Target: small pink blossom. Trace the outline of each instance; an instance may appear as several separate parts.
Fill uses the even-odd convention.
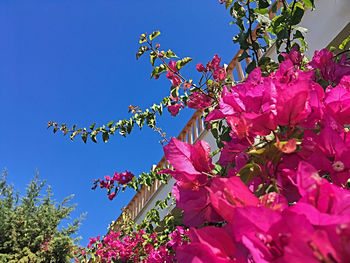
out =
[[[200,72],[206,72],[207,70],[203,65],[202,63],[198,63],[196,66],[197,71]]]
[[[115,172],[115,173],[113,177],[113,180],[118,182],[123,185],[124,184],[126,184],[131,181],[134,177],[134,176],[131,172],[127,171],[123,172],[125,173],[121,173]]]
[[[198,92],[193,92],[189,97],[189,101],[187,102],[187,106],[190,108],[203,110],[205,108],[209,107],[211,104],[211,99],[208,95]]]
[[[181,102],[173,105],[168,105],[167,107],[172,116],[176,116],[179,112],[181,108],[184,108],[183,102],[182,104]]]

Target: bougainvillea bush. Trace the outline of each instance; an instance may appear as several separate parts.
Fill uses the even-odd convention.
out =
[[[119,191],[129,187],[139,190],[142,185],[150,187],[156,178],[165,181],[170,174],[176,181],[172,191],[179,213],[167,216],[162,222],[157,209],[165,208],[168,203],[159,201],[140,225],[136,225],[127,217],[102,238],[92,238],[86,249],[81,248],[77,253],[76,261],[93,260],[100,262],[295,262],[350,262],[350,138],[348,126],[350,122],[350,63],[345,49],[337,55],[326,49],[316,51],[310,60],[302,54],[306,47],[303,34],[305,30],[297,26],[304,13],[304,8],[313,8],[313,1],[293,1],[289,4],[285,1],[219,1],[224,4],[240,29],[240,33],[233,40],[239,44],[242,51],[239,60],[250,59],[246,71],[247,75],[244,81],[234,82],[229,66],[223,65],[218,54],[206,64],[197,63],[196,68],[201,76],[197,84],[181,75],[181,68],[192,60],[188,58],[179,59],[171,50],[163,51],[152,41],[161,33],[157,31],[150,35],[143,34],[140,38],[141,45],[137,58],[148,52],[154,69],[151,76],[157,79],[163,74],[171,83],[171,95],[144,113],[136,108],[131,109],[133,118],[108,125],[109,130],[91,127],[92,132],[72,130],[50,123],[57,129],[82,135],[84,142],[89,135],[93,141],[100,131],[104,140],[117,130],[123,135],[130,132],[134,124],[142,127],[144,123],[161,134],[165,141],[164,154],[171,168],[154,170],[137,177],[127,171],[95,182],[95,187],[108,188],[108,197],[112,200]],[[154,122],[157,111],[160,115],[164,105],[174,117],[185,107],[202,110],[206,125],[217,141],[218,150],[212,152],[208,143],[200,140],[193,145],[173,138],[168,140]],[[258,54],[259,50],[267,50],[272,44],[276,45],[279,63]],[[218,161],[214,163],[212,159],[216,154]],[[266,41],[266,31],[271,35]],[[280,2],[283,8],[278,11]],[[267,45],[261,44],[264,38]]]

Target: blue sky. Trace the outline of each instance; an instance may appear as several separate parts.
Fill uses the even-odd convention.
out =
[[[141,33],[159,30],[163,33],[158,39],[163,49],[171,49],[181,57],[191,56],[195,61],[188,65],[185,73],[195,79],[200,76],[193,70],[198,62],[206,63],[216,53],[222,56],[223,62],[228,63],[238,48],[231,42],[236,28],[229,26],[230,18],[228,13],[218,0],[179,0],[175,1],[161,0],[148,1],[92,0],[2,0],[0,6],[0,169],[8,169],[8,181],[14,183],[17,189],[23,191],[38,169],[42,179],[46,179],[51,186],[58,201],[71,194],[76,194],[72,202],[78,205],[72,217],[89,212],[78,233],[83,237],[81,244],[86,245],[90,236],[105,234],[107,225],[118,217],[120,210],[133,196],[132,192],[120,195],[111,202],[103,190],[90,190],[93,180],[118,171],[129,170],[136,174],[147,171],[160,160],[163,154],[158,135],[150,129],[135,132],[126,139],[116,134],[107,144],[89,142],[85,145],[78,137],[73,143],[67,138],[46,129],[47,122],[52,121],[85,127],[96,121],[100,126],[110,121],[128,117],[128,105],[132,104],[145,108],[159,101],[169,94],[169,83],[164,77],[156,81],[148,79],[152,70],[148,57],[143,57],[137,62],[135,57],[138,47],[138,37]],[[193,112],[187,109],[178,119],[167,114],[159,120],[159,125],[170,136],[177,136]]]

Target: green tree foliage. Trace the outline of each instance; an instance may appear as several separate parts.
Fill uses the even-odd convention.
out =
[[[3,263],[58,263],[71,262],[73,252],[76,245],[77,239],[72,237],[77,231],[84,215],[63,227],[59,224],[65,219],[69,219],[71,212],[75,209],[75,205],[70,205],[69,202],[73,196],[66,197],[61,203],[57,203],[53,198],[50,186],[45,187],[45,181],[41,181],[37,174],[31,182],[27,186],[25,195],[20,196],[20,193],[14,190],[14,186],[7,183],[6,171],[2,173],[0,181],[0,262]],[[45,194],[41,193],[46,190]]]

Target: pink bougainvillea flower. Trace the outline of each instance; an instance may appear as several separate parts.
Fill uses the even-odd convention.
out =
[[[326,94],[326,98],[324,102],[326,109],[327,113],[330,115],[341,124],[345,125],[346,124],[350,124],[350,93],[348,85],[344,84],[346,83],[345,81],[341,84],[340,84],[336,87],[327,90],[329,91]]]
[[[115,191],[114,193],[113,191],[112,193],[108,195],[109,200],[111,200],[112,201],[116,195]]]
[[[212,205],[218,214],[227,221],[231,222],[235,210],[233,209],[236,207],[251,206],[256,206],[260,204],[258,198],[253,194],[249,190],[239,177],[234,176],[229,178],[214,178],[208,190],[210,194],[210,200]]]
[[[331,178],[333,183],[339,186],[345,186],[347,181],[350,177],[350,161],[348,157],[350,153],[349,151],[350,143],[348,132],[345,132],[345,129],[330,117],[327,117],[323,124],[324,126],[320,133],[318,135],[310,131],[304,132],[303,149],[300,153],[306,161],[312,165],[323,174],[328,173]]]
[[[172,105],[168,105],[167,107],[169,112],[170,112],[172,116],[176,116],[179,112],[181,108],[185,108],[184,107],[183,103],[179,103]]]
[[[211,172],[214,167],[212,164],[212,160],[209,156],[210,152],[210,146],[207,142],[203,141],[199,141],[194,145],[172,138],[168,145],[164,146],[164,150],[165,156],[169,164],[173,166],[175,170],[169,170],[171,169],[164,170],[161,172],[171,174],[176,180],[180,181],[178,186],[182,187],[182,185],[187,186],[184,188],[197,188],[201,185],[204,186],[208,180],[207,174]]]
[[[299,50],[299,48],[296,44],[289,53],[284,53],[280,54],[284,57],[285,60],[289,60],[288,59],[295,65],[299,67],[300,67],[303,57],[302,53]]]
[[[227,118],[227,122],[236,134],[238,138],[243,138],[247,136],[257,136],[255,135],[266,136],[276,129],[275,115],[276,113],[276,96],[275,87],[270,78],[262,78],[260,69],[258,68],[250,73],[246,82],[232,87],[230,91],[224,87],[219,102],[219,109],[214,110],[207,116],[206,121],[218,119]]]
[[[207,71],[206,67],[204,67],[202,63],[198,63],[196,66],[197,71],[200,72],[206,72]]]
[[[168,235],[170,239],[167,243],[167,246],[172,248],[175,252],[179,246],[182,246],[188,244],[187,239],[186,241],[185,237],[189,237],[189,233],[188,232],[184,227],[180,226],[176,226],[176,228],[173,232]]]
[[[190,244],[180,247],[176,251],[176,255],[178,262],[214,263],[221,263],[246,262],[245,258],[248,256],[247,250],[243,246],[236,244],[229,227],[221,227],[207,226],[200,229],[191,228],[189,233],[190,235]]]
[[[169,79],[174,87],[177,87],[181,85],[181,81],[179,77],[172,72],[173,71],[168,70],[167,74],[166,75],[167,79]]]
[[[126,184],[131,181],[134,177],[134,173],[133,175],[130,171],[125,171],[124,173],[120,173],[116,172],[115,173],[113,176],[113,180],[119,182],[121,184]]]
[[[338,260],[337,253],[332,245],[328,235],[324,231],[316,230],[305,216],[293,212],[287,209],[281,213],[262,207],[244,207],[240,208],[236,208],[236,212],[234,218],[234,224],[231,225],[235,234],[236,241],[240,240],[250,252],[255,262],[320,262],[321,258],[325,262],[332,262],[331,258]]]
[[[173,70],[174,74],[176,72],[178,72],[178,70],[176,66],[176,61],[170,61],[168,65],[172,72]]]
[[[276,104],[277,116],[276,115],[277,124],[282,125],[294,126],[300,122],[305,120],[311,113],[311,109],[308,102],[310,97],[310,92],[312,89],[313,85],[311,80],[307,78],[302,78],[300,73],[295,70],[291,60],[287,60],[282,62],[279,69],[275,74],[276,80],[278,80],[273,83],[276,85],[277,100]]]
[[[204,141],[199,141],[194,145],[180,141],[174,138],[172,138],[169,143],[164,148],[165,157],[175,170],[167,169],[160,172],[171,174],[177,181],[174,186],[172,191],[176,198],[177,206],[184,211],[183,222],[189,226],[198,226],[205,222],[217,222],[223,219],[215,212],[215,211],[209,203],[208,191],[204,188],[209,182],[208,176],[214,168],[210,156],[209,158],[210,148],[208,143]]]
[[[326,180],[319,176],[316,169],[306,162],[301,161],[298,168],[297,181],[298,189],[302,197],[297,204],[291,207],[291,210],[296,213],[305,215],[312,224],[321,226],[344,223],[350,221],[350,191],[331,184]]]
[[[224,68],[218,68],[220,69],[216,69],[213,73],[213,76],[214,80],[221,82],[225,80],[226,76],[226,72]]]
[[[220,64],[221,60],[221,58],[216,54],[215,54],[212,60],[213,61],[208,62],[207,65],[207,69],[211,71],[215,71],[217,69],[221,68]]]
[[[187,102],[187,106],[190,108],[203,110],[205,108],[209,107],[211,104],[211,99],[209,96],[199,92],[193,92],[189,97],[189,101]]]
[[[217,222],[222,221],[222,218],[218,215],[209,202],[209,198],[207,190],[203,187],[194,190],[188,189],[183,189],[182,184],[180,188],[178,184],[179,183],[175,183],[172,192],[176,200],[176,204],[178,208],[184,211],[183,218],[183,223],[187,226],[192,226],[196,227],[201,225],[205,222]]]
[[[227,166],[228,164],[232,164],[235,162],[236,158],[237,155],[245,151],[250,145],[249,141],[245,138],[239,139],[236,135],[236,134],[232,132],[230,133],[231,141],[229,142],[224,142],[224,146],[221,151],[219,162],[219,164],[223,166]]]
[[[274,210],[278,210],[282,211],[287,208],[288,208],[288,202],[286,198],[281,194],[279,194],[275,192],[270,192],[260,197],[261,204],[264,206]]]
[[[345,54],[342,57],[338,62],[335,62],[333,53],[325,49],[319,51],[315,51],[312,61],[307,65],[312,69],[319,69],[321,77],[326,81],[330,81],[336,84],[338,84],[341,79],[344,75],[350,75],[350,65]]]

